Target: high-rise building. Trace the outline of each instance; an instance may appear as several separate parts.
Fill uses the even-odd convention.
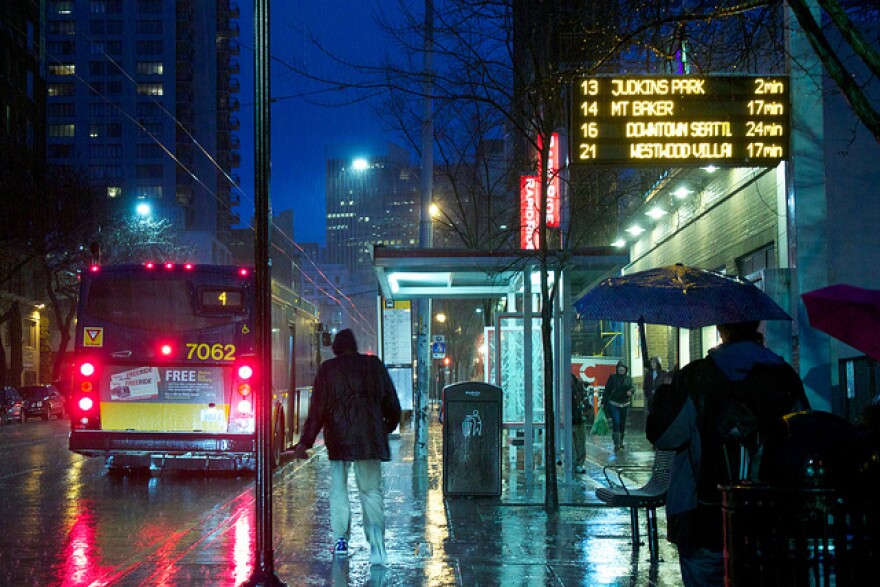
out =
[[[326,230],[326,259],[328,263],[345,265],[353,274],[362,275],[371,282],[370,247],[375,244],[394,246],[414,246],[418,245],[420,189],[420,181],[417,167],[411,163],[406,149],[390,143],[359,148],[337,149],[327,160],[326,194],[327,225]]]
[[[43,166],[45,154],[45,79],[41,66],[42,28],[42,16],[39,3],[28,0],[5,0],[0,6],[0,183],[7,180],[11,183],[32,178]]]
[[[238,131],[238,80],[238,4],[225,0],[206,2],[194,0],[51,0],[46,3],[46,63],[48,95],[48,161],[83,170],[102,197],[119,201],[122,209],[133,209],[135,202],[148,202],[155,213],[171,220],[185,232],[189,243],[197,246],[197,261],[227,262],[231,258],[226,243],[232,225],[239,220],[232,209],[238,202],[238,194],[232,192],[232,171],[240,165]]]

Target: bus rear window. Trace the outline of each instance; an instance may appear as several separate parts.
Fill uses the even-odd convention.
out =
[[[190,285],[186,279],[136,279],[128,277],[106,277],[93,280],[88,290],[85,311],[88,316],[122,326],[148,331],[174,331],[197,330],[227,323],[231,320],[228,315],[224,317],[199,312],[194,306],[194,301]],[[204,292],[221,292],[222,288],[207,288]],[[241,292],[237,291],[239,309],[241,306]]]

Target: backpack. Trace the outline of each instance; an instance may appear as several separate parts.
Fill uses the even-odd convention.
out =
[[[784,416],[794,411],[809,408],[800,378],[788,364],[772,365],[756,364],[744,380],[730,381],[712,359],[706,359],[706,383],[693,397],[698,416],[697,423],[701,438],[701,464],[697,476],[697,494],[701,503],[715,505],[721,502],[719,486],[743,483],[757,483],[762,481],[761,464],[767,448],[777,445],[773,440],[784,432]]]

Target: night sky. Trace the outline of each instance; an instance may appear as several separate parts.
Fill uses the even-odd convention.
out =
[[[293,73],[284,64],[306,69],[324,77],[346,75],[344,69],[329,62],[309,39],[309,35],[316,37],[331,51],[350,61],[380,61],[387,44],[374,20],[377,3],[372,1],[330,0],[297,0],[270,3],[271,32],[270,37],[270,52],[275,59],[271,65],[271,94],[274,100],[271,111],[272,145],[271,205],[274,212],[292,208],[295,216],[294,238],[298,242],[325,241],[324,194],[325,153],[328,145],[395,139],[394,134],[384,131],[382,123],[367,104],[340,105],[357,97],[349,91],[319,92],[322,87]],[[253,74],[254,70],[252,0],[240,0],[241,53],[239,57],[242,72],[238,76],[242,87],[239,97],[243,108],[239,111],[242,164],[238,172],[243,192],[238,210],[243,225],[252,225],[254,185],[253,156]],[[390,9],[396,3],[383,3]]]

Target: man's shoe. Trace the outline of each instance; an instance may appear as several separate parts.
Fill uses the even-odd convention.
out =
[[[334,554],[337,556],[344,557],[348,555],[348,544],[345,538],[339,537],[336,542],[334,549]]]

